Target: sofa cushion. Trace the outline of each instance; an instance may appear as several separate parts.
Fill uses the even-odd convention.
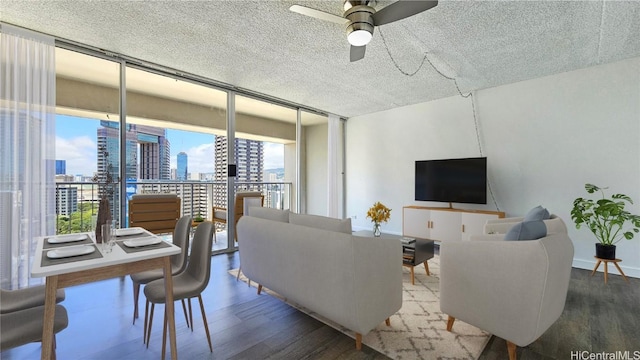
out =
[[[248,215],[254,217],[275,221],[282,222],[289,222],[289,216],[290,210],[283,210],[264,207],[249,207],[248,211]]]
[[[525,221],[518,223],[511,228],[505,235],[504,240],[535,240],[543,237],[547,235],[547,229],[545,223],[541,220],[534,221]]]
[[[289,222],[293,224],[327,230],[336,232],[340,232],[348,234],[352,233],[351,218],[343,219],[339,219],[322,216],[301,214],[290,212],[289,215]]]
[[[550,218],[550,215],[548,210],[539,205],[540,206],[535,207],[528,212],[524,217],[523,222],[538,220],[546,220]]]

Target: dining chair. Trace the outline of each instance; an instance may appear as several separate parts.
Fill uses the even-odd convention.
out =
[[[189,245],[189,240],[192,217],[187,215],[180,218],[176,224],[173,233],[173,244],[181,248],[181,253],[171,257],[172,276],[174,276],[186,270]],[[153,280],[162,279],[164,275],[163,269],[155,269],[142,272],[136,273],[130,275],[133,284],[134,302],[133,324],[138,317],[138,304],[140,288],[140,284],[147,284]],[[186,308],[183,301],[183,308],[186,318]],[[146,334],[146,320],[144,329]],[[143,335],[143,341],[146,339]]]
[[[6,350],[33,342],[41,342],[42,338],[44,313],[44,306],[24,308],[16,311],[0,313],[0,351]],[[55,334],[65,329],[68,325],[68,317],[66,309],[61,305],[56,305],[53,328],[54,334],[54,341],[52,347],[53,360],[56,358],[55,351]],[[0,303],[4,302],[4,298],[0,298]]]
[[[189,258],[186,270],[179,274],[173,277],[173,293],[174,301],[198,297],[201,311],[210,351],[212,352],[212,345],[201,294],[208,284],[210,276],[211,262],[211,251],[214,227],[213,223],[208,220],[198,225],[192,242],[191,255]],[[151,282],[146,285],[144,289],[144,294],[151,303],[151,309],[149,319],[149,327],[146,342],[148,348],[150,337],[155,304],[162,304],[166,302],[165,293],[165,284],[163,280],[159,279]],[[165,307],[163,334],[162,357],[164,359],[166,344],[167,320]],[[193,323],[191,310],[190,306],[191,328],[193,332]],[[145,318],[148,316],[145,310]]]
[[[15,290],[8,290],[0,289],[0,314],[3,314],[45,305],[45,286],[43,285],[36,286]],[[65,298],[65,294],[64,289],[58,289],[56,292],[56,303],[62,302]]]

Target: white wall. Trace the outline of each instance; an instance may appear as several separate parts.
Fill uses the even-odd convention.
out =
[[[475,105],[483,153],[488,159],[489,182],[497,203],[488,195],[488,205],[453,204],[460,208],[500,209],[510,216],[521,216],[532,207],[541,204],[565,220],[575,247],[574,266],[591,269],[595,264],[593,260],[595,238],[586,228],[576,230],[569,216],[574,198],[587,195],[583,186],[587,182],[610,187],[613,191],[627,194],[638,203],[627,209],[636,214],[640,212],[640,58],[623,61],[483,90],[475,92]],[[346,136],[347,216],[352,216],[354,228],[371,228],[371,223],[365,216],[367,209],[377,200],[392,208],[391,222],[383,225],[383,231],[400,234],[402,230],[402,207],[409,205],[444,206],[449,204],[414,202],[414,160],[480,156],[471,100],[457,96],[352,118],[347,121]],[[640,277],[640,235],[633,240],[618,242],[617,257],[623,259],[621,266],[627,275]]]
[[[328,166],[328,151],[327,147],[328,141],[328,124],[324,124],[314,125],[305,127],[306,165],[306,213],[309,214],[327,216],[328,192],[327,176]]]

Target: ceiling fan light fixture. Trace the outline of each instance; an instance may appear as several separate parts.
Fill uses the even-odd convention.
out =
[[[372,35],[369,31],[362,29],[358,30],[355,30],[349,33],[347,37],[350,44],[354,46],[364,46],[368,44],[372,38]]]

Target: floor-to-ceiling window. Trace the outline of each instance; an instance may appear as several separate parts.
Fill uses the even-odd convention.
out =
[[[90,230],[94,227],[100,196],[106,196],[109,200],[113,219],[119,219],[119,200],[120,144],[118,140],[119,126],[119,110],[120,64],[117,62],[57,47],[56,52],[56,163],[56,232],[61,233],[70,233]]]
[[[110,197],[114,218],[120,220],[119,226],[127,226],[127,206],[129,198],[135,193],[165,192],[176,193],[182,200],[182,214],[211,220],[213,206],[228,208],[236,191],[252,190],[261,191],[265,198],[264,206],[306,212],[307,205],[312,213],[326,213],[326,182],[321,179],[326,170],[326,118],[321,115],[219,88],[201,79],[187,78],[171,72],[130,64],[121,58],[57,48],[63,55],[59,57],[58,111],[61,117],[59,135],[59,149],[68,149],[64,164],[67,169],[59,178],[70,184],[60,185],[59,232],[84,231],[91,227],[96,201],[103,192],[96,184],[106,172],[119,182]],[[217,240],[213,250],[226,250],[236,245],[226,225],[218,225]],[[233,149],[230,159],[236,166],[236,176],[229,180],[227,172],[229,149]],[[227,188],[228,182],[234,184],[231,194]],[[81,170],[76,170],[83,164],[90,164]],[[121,106],[125,116],[120,120]]]
[[[221,176],[219,146],[220,139],[226,137],[227,110],[226,111],[227,93],[208,86],[176,77],[128,66],[126,72],[126,85],[127,167],[130,173],[127,177],[126,197],[130,198],[135,193],[170,193],[178,195],[181,199],[182,215],[189,215],[193,218],[212,220],[212,208],[226,195],[226,181]],[[214,250],[223,250],[229,246],[224,235],[226,228],[223,224],[218,226],[220,231],[214,244]]]

